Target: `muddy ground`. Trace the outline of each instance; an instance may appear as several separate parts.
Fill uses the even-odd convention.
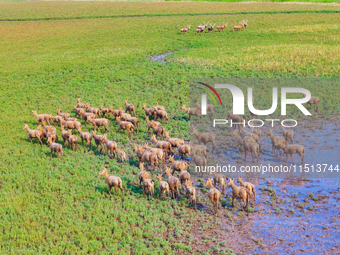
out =
[[[195,179],[198,192],[199,210],[205,211],[210,217],[204,217],[196,223],[192,232],[196,237],[195,253],[200,253],[204,251],[210,253],[269,254],[340,254],[340,171],[333,172],[333,178],[324,178],[320,175],[307,173],[297,178],[268,178],[264,175],[259,178],[245,178],[256,185],[256,202],[251,204],[250,209],[244,210],[239,200],[235,207],[231,207],[231,188],[227,190],[220,200],[222,204],[217,216],[212,216],[210,209],[211,204],[206,195],[207,189],[202,187],[207,177],[212,178],[213,174],[202,177],[196,175]],[[309,124],[305,123],[294,129],[294,143],[305,145],[305,163],[312,164],[340,164],[340,136],[339,119]],[[238,166],[243,165],[243,154],[237,150],[234,138],[230,136],[224,141],[223,150],[219,152],[218,156],[224,156],[227,162]],[[280,159],[271,153],[271,142],[267,134],[268,128],[264,130],[265,135],[261,138],[262,150],[259,163],[276,165],[285,164],[285,157]],[[207,226],[203,234],[196,234],[203,226]],[[206,242],[207,236],[215,236],[214,241]],[[299,164],[301,160],[298,155],[294,155],[295,162]],[[280,135],[282,130],[274,129],[274,135]],[[246,164],[254,164],[249,155]],[[288,164],[292,163],[289,159]]]

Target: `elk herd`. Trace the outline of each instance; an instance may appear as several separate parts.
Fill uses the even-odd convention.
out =
[[[214,29],[216,25],[216,23],[212,24],[208,22],[203,22],[203,26],[202,24],[197,26],[196,30],[196,34],[202,34],[206,28],[208,31],[209,32],[213,32]],[[238,24],[241,24],[233,27],[233,31],[237,31],[242,29],[243,28],[247,29],[247,25],[248,20],[243,20]],[[216,31],[219,32],[224,30],[227,26],[228,22],[224,22],[226,23],[223,23],[219,26],[216,27]],[[191,25],[187,25],[187,27],[185,28],[181,28],[181,33],[188,33],[188,32],[190,29]]]
[[[148,144],[134,144],[133,151],[138,159],[140,172],[138,178],[141,189],[149,198],[154,196],[155,190],[155,181],[152,176],[152,170],[162,173],[153,177],[159,181],[159,194],[162,199],[167,197],[175,199],[182,193],[188,196],[188,203],[196,209],[196,188],[188,171],[189,163],[185,157],[191,157],[190,161],[197,165],[207,165],[207,143],[212,143],[212,151],[216,150],[216,134],[205,132],[199,132],[197,126],[193,127],[192,136],[196,137],[198,145],[178,137],[171,137],[169,132],[161,124],[169,121],[168,114],[164,107],[158,104],[152,107],[148,107],[144,104],[142,108],[145,113],[145,123],[148,129],[144,131],[148,134],[153,130]],[[119,147],[117,142],[108,138],[109,127],[114,120],[117,124],[118,128],[116,132],[126,132],[131,142],[131,135],[140,131],[139,118],[136,117],[136,107],[125,100],[125,111],[121,108],[117,109],[100,107],[100,108],[91,107],[88,103],[84,104],[77,97],[77,105],[73,106],[74,118],[68,113],[57,109],[57,115],[47,114],[39,114],[32,110],[32,116],[36,118],[38,125],[35,129],[30,129],[28,124],[24,124],[23,130],[27,131],[29,139],[32,144],[32,139],[37,139],[42,147],[44,138],[50,149],[50,158],[53,153],[64,158],[63,148],[68,142],[68,147],[75,151],[79,148],[77,143],[81,140],[83,146],[88,146],[88,150],[92,150],[92,139],[96,147],[96,153],[100,148],[100,153],[104,152],[111,158],[116,158],[121,162],[126,162],[132,157]],[[232,188],[232,201],[236,198],[242,199],[246,208],[251,197],[255,200],[255,190],[253,184],[238,179],[239,187],[234,183],[234,179],[216,177],[212,179],[207,179],[204,186],[209,189],[207,194],[213,205],[213,211],[217,214],[220,198],[226,188]],[[262,132],[256,128],[250,132],[242,128],[234,130],[233,135],[238,148],[244,151],[244,162],[249,152],[258,164],[260,153]],[[282,136],[275,136],[271,129],[268,134],[272,143],[272,152],[281,158],[282,154],[286,154],[287,159],[298,153],[304,162],[304,146],[295,144],[288,144],[293,142],[294,134],[291,130],[287,130],[282,127]],[[117,176],[109,176],[109,169],[103,168],[99,175],[104,176],[111,195],[111,188],[120,189],[124,197],[123,183],[121,178]],[[188,108],[183,105],[182,109],[190,115],[200,115],[198,103],[196,108]],[[82,132],[83,125],[92,124],[93,130],[88,132]],[[229,118],[236,118],[238,122],[242,122],[242,117],[228,113]],[[57,128],[59,124],[63,143],[61,144],[57,134]],[[207,105],[208,112],[214,114],[214,105]],[[97,134],[102,129],[104,134]],[[108,119],[112,115],[112,120]]]

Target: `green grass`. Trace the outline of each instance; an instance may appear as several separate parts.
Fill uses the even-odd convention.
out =
[[[31,115],[31,111],[55,114],[58,108],[70,112],[78,97],[96,107],[103,106],[123,107],[125,99],[137,106],[137,115],[141,120],[141,130],[130,142],[125,134],[117,133],[117,123],[113,123],[108,137],[118,142],[118,146],[132,156],[133,143],[147,142],[150,137],[146,132],[142,104],[152,105],[158,103],[165,106],[171,118],[170,123],[163,126],[175,136],[189,140],[189,126],[186,115],[180,109],[182,104],[189,104],[189,80],[193,78],[248,77],[339,77],[338,14],[314,13],[292,14],[256,14],[144,17],[44,21],[0,22],[0,97],[1,101],[0,124],[0,230],[0,250],[4,253],[36,254],[41,253],[119,253],[197,253],[195,243],[188,241],[194,232],[192,223],[199,223],[206,213],[191,214],[181,202],[165,202],[155,199],[149,202],[141,193],[137,184],[136,157],[128,163],[121,164],[95,152],[84,153],[84,147],[80,145],[76,153],[64,147],[65,162],[57,158],[49,159],[49,148],[45,145],[41,148],[36,141],[30,145],[26,132],[22,131],[24,123],[28,123],[31,129],[36,127],[36,120]],[[183,3],[152,4],[100,3],[25,3],[1,3],[1,19],[58,17],[66,9],[65,17],[135,14],[169,13],[176,14],[195,12],[207,13],[229,11],[227,3],[195,3],[187,10],[183,9]],[[103,178],[98,178],[98,173],[105,164],[112,174],[122,177],[127,196],[122,204],[120,192],[110,198],[106,193],[107,187]],[[230,23],[224,32],[196,36],[193,30],[182,36],[178,31],[187,24],[198,25],[205,19],[218,24],[226,20]],[[334,112],[339,106],[334,95],[315,87],[314,93],[320,95],[320,99],[328,103],[319,109]],[[171,55],[167,64],[151,61],[150,55],[187,48]],[[249,29],[234,34],[230,27],[245,18],[249,19]],[[296,10],[329,9],[328,6],[316,7],[297,5]],[[259,11],[260,7],[251,4],[241,7],[246,11]],[[264,4],[268,10],[284,8],[276,4]],[[236,4],[230,4],[230,11],[238,11]],[[82,130],[89,131],[93,128],[89,125]],[[285,10],[295,9],[290,4]]]

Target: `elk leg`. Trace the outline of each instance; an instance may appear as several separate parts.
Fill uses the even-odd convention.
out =
[[[295,163],[292,157],[292,154],[290,154],[290,157],[293,162],[294,166],[295,164]]]

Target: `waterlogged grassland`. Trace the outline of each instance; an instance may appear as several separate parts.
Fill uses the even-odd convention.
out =
[[[139,171],[135,157],[128,163],[119,163],[92,150],[84,153],[85,147],[80,145],[76,153],[64,147],[65,162],[58,158],[49,159],[49,149],[45,144],[41,149],[37,142],[30,144],[26,132],[22,131],[23,123],[28,123],[31,129],[36,127],[36,120],[31,115],[31,111],[56,114],[58,108],[70,112],[77,96],[96,107],[103,106],[123,107],[125,98],[138,107],[137,115],[141,120],[141,130],[130,142],[126,134],[117,133],[117,124],[113,122],[108,138],[118,141],[119,146],[131,156],[133,144],[147,142],[150,136],[146,132],[142,104],[152,105],[158,102],[166,107],[171,118],[170,123],[163,126],[175,136],[189,139],[190,135],[186,114],[180,111],[180,106],[189,102],[189,82],[190,78],[231,77],[275,77],[316,76],[339,77],[339,65],[337,40],[339,31],[337,14],[243,15],[226,15],[151,17],[75,20],[60,21],[0,22],[0,83],[1,89],[0,136],[0,215],[0,249],[6,253],[35,254],[39,252],[68,253],[85,253],[114,252],[118,250],[123,253],[181,252],[196,253],[207,251],[220,242],[213,233],[206,235],[207,227],[200,227],[203,218],[208,226],[215,223],[203,209],[196,214],[186,207],[186,198],[182,197],[179,202],[163,202],[157,199],[150,202],[140,193],[136,176]],[[122,177],[127,195],[123,204],[120,193],[111,197],[106,194],[107,187],[103,178],[98,178],[98,172],[105,165],[114,174]],[[187,24],[198,25],[205,19],[218,24],[228,20],[228,28],[222,33],[195,35],[193,30],[182,36],[178,31]],[[319,112],[333,114],[338,111],[338,97],[332,91],[337,87],[326,90],[317,87],[312,93],[319,96],[322,102]],[[152,61],[150,55],[181,49],[188,49],[171,54],[167,64]],[[245,18],[249,19],[249,29],[236,33],[230,32],[230,27]],[[201,12],[211,11],[211,4],[197,3]],[[155,13],[167,11],[164,6],[154,5]],[[53,5],[43,11],[50,15],[57,10]],[[136,9],[143,5],[127,5],[127,13]],[[181,4],[170,3],[174,9],[181,11]],[[205,196],[200,196],[199,201],[203,206],[207,202]],[[235,251],[247,252],[251,248],[244,246]],[[89,13],[102,15],[103,8]],[[207,244],[197,248],[204,238]],[[89,125],[82,130],[89,131],[93,128]],[[58,5],[66,9],[72,4]],[[31,13],[25,17],[34,17]]]

